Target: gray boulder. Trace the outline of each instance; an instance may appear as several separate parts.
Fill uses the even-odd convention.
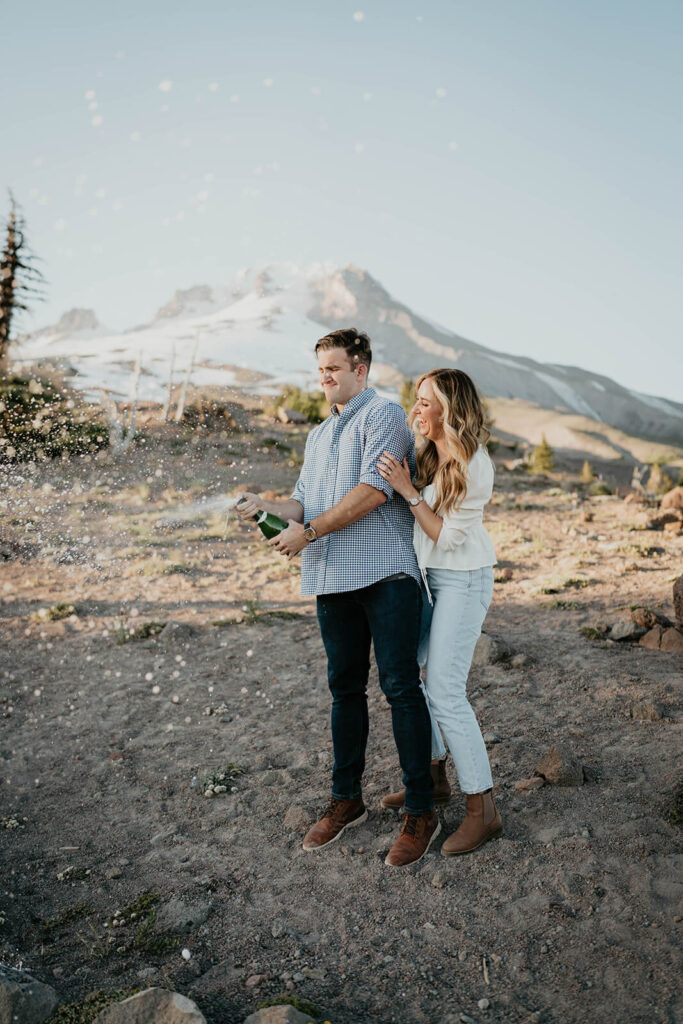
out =
[[[609,635],[609,638],[616,641],[624,641],[639,640],[641,636],[645,635],[647,629],[637,624],[631,620],[620,620],[612,624]]]
[[[484,666],[506,661],[510,658],[513,652],[509,645],[501,639],[483,632],[477,641],[473,656],[472,663],[477,666]]]
[[[102,1010],[94,1019],[93,1024],[206,1024],[206,1019],[194,1002],[178,993],[159,988],[150,988],[118,1003],[113,1003]]]
[[[0,1024],[42,1024],[51,1015],[58,1005],[59,999],[53,988],[36,980],[25,972],[0,964]]]
[[[196,637],[198,632],[196,628],[189,623],[179,622],[171,620],[165,626],[158,635],[158,640],[162,643],[168,646],[186,646]]]

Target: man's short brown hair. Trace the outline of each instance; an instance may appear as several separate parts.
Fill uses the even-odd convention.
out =
[[[323,337],[316,343],[315,350],[316,356],[319,352],[337,348],[344,348],[352,366],[362,364],[366,365],[369,371],[372,359],[370,339],[366,333],[357,331],[355,327],[337,330]]]

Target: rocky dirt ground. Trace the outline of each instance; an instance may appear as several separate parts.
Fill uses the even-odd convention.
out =
[[[115,464],[106,457],[2,470],[6,530],[0,566],[1,669],[0,674],[0,961],[28,968],[70,1003],[95,990],[169,986],[194,998],[212,1024],[239,1024],[262,999],[284,994],[312,1001],[331,1024],[453,1024],[457,1022],[675,1022],[683,1019],[676,997],[681,916],[678,738],[682,655],[582,635],[580,629],[627,617],[629,606],[643,605],[672,617],[671,583],[681,571],[682,537],[643,531],[643,509],[607,495],[578,505],[566,478],[542,479],[500,469],[488,523],[500,556],[499,579],[485,630],[509,643],[517,658],[473,667],[470,693],[490,746],[505,836],[470,857],[444,860],[437,845],[418,866],[396,873],[382,864],[399,820],[378,808],[380,795],[399,781],[388,710],[373,674],[370,691],[371,733],[365,784],[370,820],[341,843],[319,855],[301,851],[300,837],[325,801],[331,760],[325,661],[311,600],[298,597],[298,568],[280,561],[248,528],[233,522],[224,536],[223,497],[246,485],[285,494],[296,476],[303,434],[260,419],[253,433],[198,441],[174,429],[146,431],[146,442]],[[514,787],[559,742],[586,768],[584,784],[522,792]],[[442,815],[446,834],[457,825],[464,801],[458,793]]]

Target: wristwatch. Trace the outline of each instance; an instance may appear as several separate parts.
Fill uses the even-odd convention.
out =
[[[312,542],[317,540],[318,538],[317,532],[310,522],[302,524],[304,525],[304,536],[308,542]]]
[[[417,506],[421,502],[425,499],[420,495],[419,495],[408,499],[408,504],[413,507]]]

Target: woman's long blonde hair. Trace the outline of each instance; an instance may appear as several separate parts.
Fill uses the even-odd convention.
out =
[[[467,485],[467,468],[480,443],[485,444],[491,435],[484,423],[484,411],[481,400],[470,377],[461,370],[447,368],[430,371],[419,378],[416,386],[418,390],[424,381],[429,379],[443,414],[443,424],[449,455],[448,461],[439,468],[439,456],[435,443],[427,438],[417,452],[415,487],[420,490],[432,482],[435,486],[436,496],[435,513],[442,515],[457,507],[464,497]],[[411,414],[411,427],[418,415]]]

